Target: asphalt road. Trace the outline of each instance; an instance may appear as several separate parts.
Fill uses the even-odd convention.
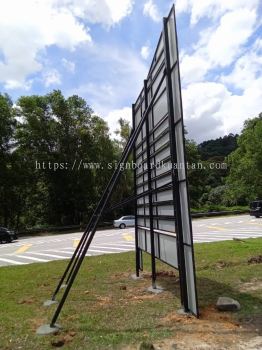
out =
[[[22,265],[31,263],[44,262],[61,259],[67,259],[71,257],[81,237],[82,233],[73,233],[69,234],[63,234],[22,238],[10,244],[0,244],[0,266],[15,265]],[[199,219],[193,220],[193,232],[194,242],[210,242],[226,240],[231,240],[234,238],[238,238],[242,239],[247,238],[262,237],[262,219],[256,219],[247,215],[239,215],[239,216],[208,218],[210,219]],[[134,228],[128,228],[124,229],[113,229],[101,231],[97,231],[93,241],[89,249],[87,256],[123,252],[134,250]]]

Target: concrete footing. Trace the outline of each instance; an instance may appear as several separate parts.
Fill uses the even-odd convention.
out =
[[[54,304],[59,303],[55,300],[46,300],[43,304],[43,306],[48,307]]]
[[[187,312],[182,308],[177,310],[177,314],[184,316],[189,316],[193,315],[189,312]]]
[[[132,280],[139,280],[143,279],[143,276],[142,275],[138,276],[135,274],[131,274],[130,277]]]
[[[55,325],[51,327],[50,324],[45,324],[41,326],[37,329],[36,334],[39,335],[49,335],[58,333],[61,328],[61,326],[57,324],[55,324]]]
[[[160,294],[160,293],[164,292],[164,288],[163,288],[160,286],[156,285],[156,286],[154,289],[153,286],[148,287],[147,290],[148,292],[156,294]]]

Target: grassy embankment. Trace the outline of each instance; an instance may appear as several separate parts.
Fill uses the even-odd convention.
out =
[[[132,281],[129,277],[133,271],[134,261],[134,252],[120,254],[108,255],[86,258],[58,322],[64,327],[60,334],[46,337],[36,335],[35,331],[38,326],[49,321],[55,306],[47,309],[42,306],[43,301],[49,298],[65,266],[65,261],[59,261],[42,264],[33,264],[22,266],[0,268],[0,308],[1,312],[0,323],[0,349],[46,350],[64,343],[63,349],[107,349],[126,344],[138,344],[144,341],[155,341],[170,337],[184,324],[183,319],[176,318],[175,312],[179,307],[179,288],[177,272],[173,273],[172,269],[162,263],[158,263],[157,268],[159,272],[158,283],[167,289],[161,295],[152,295],[144,290],[150,285],[150,274],[146,273],[144,279],[137,281]],[[262,239],[249,239],[244,242],[232,241],[213,243],[195,244],[198,289],[200,308],[203,316],[198,321],[192,320],[192,326],[197,322],[204,322],[208,317],[208,309],[214,315],[213,307],[218,296],[224,295],[236,298],[240,303],[242,307],[240,312],[234,314],[232,321],[238,323],[248,318],[258,316],[262,309],[262,301],[261,288],[245,288],[262,282],[262,264],[249,264],[247,260],[262,253]],[[150,262],[149,257],[145,257],[145,272],[150,270]]]

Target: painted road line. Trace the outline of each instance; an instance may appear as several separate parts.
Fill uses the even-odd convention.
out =
[[[117,232],[114,233],[104,234],[100,236],[107,237],[117,236],[120,234]]]
[[[213,229],[220,231],[227,231],[227,229],[223,227],[217,226],[212,226],[214,225],[210,226],[206,226],[208,227],[206,228]]]
[[[74,239],[73,242],[73,246],[75,249],[78,245],[80,241],[80,239]]]
[[[127,241],[134,241],[134,239],[133,235],[132,235],[128,233],[124,233],[123,235],[122,233],[123,238]]]
[[[32,245],[33,244],[26,244],[24,245],[23,245],[18,249],[14,252],[14,254],[18,254],[26,252]]]
[[[106,250],[92,249],[88,249],[89,252],[93,252],[97,253],[95,252],[100,253],[112,253],[114,252],[104,251]]]
[[[36,261],[41,262],[48,262],[51,260],[42,259],[34,257],[21,255],[17,255],[15,256],[23,259],[24,259]]]
[[[130,242],[118,243],[113,243],[109,242],[111,243],[100,243],[95,245],[105,244],[108,245],[112,246],[111,245],[119,247],[132,247],[136,246],[134,244],[134,242]]]
[[[48,250],[44,250],[47,252],[61,253],[71,255],[73,254],[74,250],[72,251],[58,250],[50,249]]]
[[[218,235],[218,232],[212,234],[208,233],[203,233],[196,235],[197,234],[193,234],[193,236],[201,238],[205,238],[206,237],[214,239],[218,237],[241,237],[246,236],[244,237],[254,236],[261,237],[261,234],[253,232],[254,233],[244,233],[246,232],[238,233],[224,233],[220,232]]]
[[[97,246],[91,246],[91,250],[93,248],[97,249],[95,248],[110,249],[121,251],[130,251],[130,248],[123,248],[117,247],[113,247],[109,246],[111,247],[105,246],[99,246],[95,245]]]
[[[28,264],[29,263],[24,263],[19,261],[13,260],[12,259],[0,258],[0,261],[6,262],[11,264],[20,265]]]
[[[262,232],[261,229],[240,229],[236,232],[247,233],[254,233],[252,232],[257,233],[261,233]]]
[[[44,256],[56,258],[61,259],[68,259],[68,257],[59,255],[49,254],[45,253],[31,252],[30,254],[38,255],[40,256]]]

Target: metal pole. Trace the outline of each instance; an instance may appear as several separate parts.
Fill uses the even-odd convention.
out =
[[[152,280],[152,286],[155,290],[156,286],[156,267],[155,250],[154,229],[153,211],[152,200],[152,196],[151,189],[152,191],[151,173],[150,150],[150,146],[149,125],[149,118],[147,118],[145,122],[146,128],[146,142],[147,164],[148,186],[149,195],[148,193],[149,205],[149,217],[150,215],[149,222],[150,232],[151,254],[151,258]],[[149,107],[148,106],[147,80],[144,80],[144,88],[145,104],[145,108]]]
[[[178,252],[178,260],[180,288],[181,298],[181,302],[186,312],[188,311],[188,302],[186,280],[185,259],[184,254],[183,235],[183,231],[181,215],[181,208],[179,188],[178,173],[177,169],[173,166],[177,163],[176,147],[175,124],[174,118],[173,97],[172,89],[171,72],[169,41],[168,31],[167,24],[167,18],[163,18],[163,35],[165,55],[166,67],[166,82],[168,101],[168,112],[169,118],[170,136],[171,150],[172,172],[173,192],[173,196],[175,203],[175,208],[174,212],[175,218],[175,225],[177,234]]]
[[[137,199],[135,199],[135,205],[134,203],[135,209],[135,244],[136,268],[136,276],[139,277],[140,263],[140,255],[138,241],[138,237],[137,218]],[[134,177],[134,194],[135,198],[137,195],[136,167],[133,171]],[[135,123],[136,125],[135,116],[135,106],[136,105],[132,104],[132,115],[133,131],[135,128]],[[133,153],[133,160],[136,165],[136,148],[134,144]]]
[[[187,205],[188,203],[186,210],[188,210],[188,214],[190,218],[189,223],[190,221],[190,235],[192,244],[191,246],[192,256],[194,275],[194,281],[196,300],[196,307],[197,311],[196,316],[199,317],[198,298],[197,294],[196,281],[195,263],[194,252],[193,236],[192,231],[192,223],[190,209],[190,204],[189,206],[190,200],[189,196],[189,192],[187,189]],[[176,49],[177,60],[178,70],[178,76],[179,90],[181,93],[181,80],[180,76],[179,57],[178,42],[177,29],[175,11],[175,7],[173,4],[174,18],[175,33],[176,39],[176,44],[177,42]],[[183,110],[182,97],[180,92],[180,100],[179,100],[181,108],[181,118],[182,130],[184,130],[183,114]],[[186,178],[187,188],[188,190],[188,184],[187,167],[185,167],[185,172]],[[185,136],[183,132],[183,147],[185,151]],[[184,151],[184,164],[186,164],[186,154]]]

